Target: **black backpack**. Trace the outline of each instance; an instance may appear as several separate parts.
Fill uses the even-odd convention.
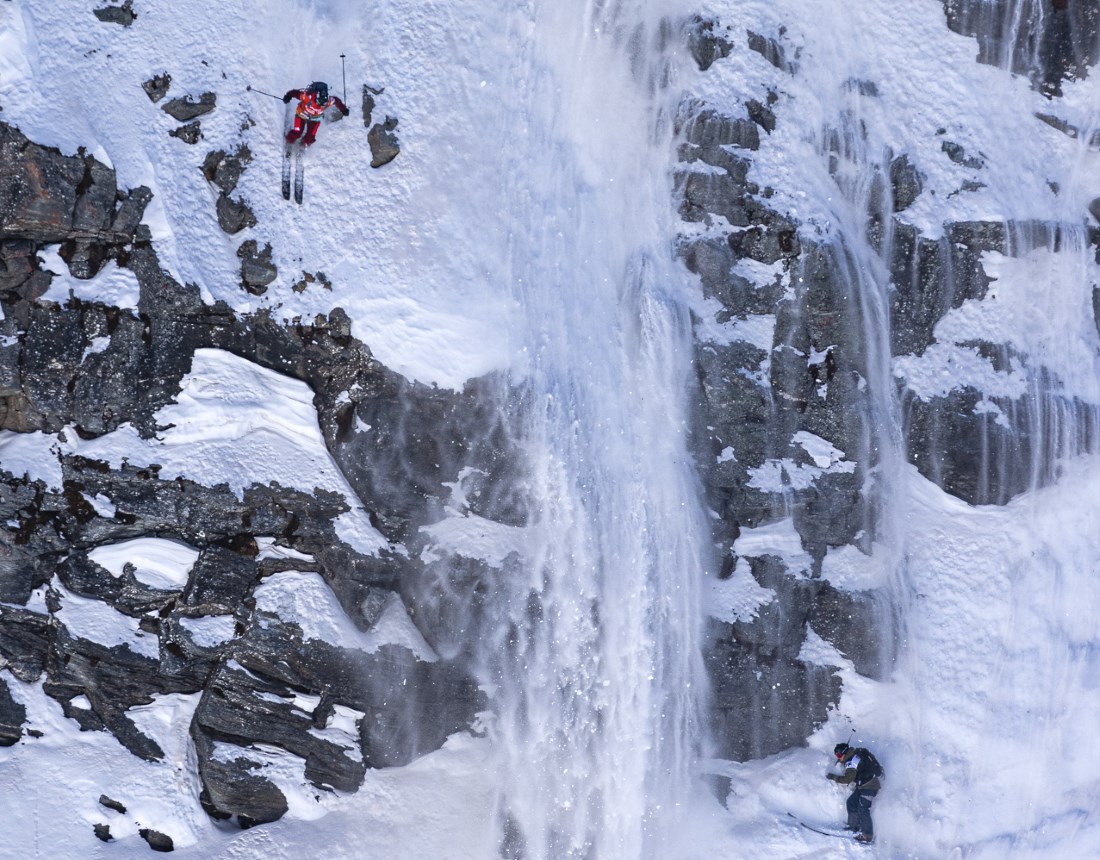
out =
[[[884,771],[881,765],[873,754],[865,748],[856,748],[853,752],[854,756],[859,757],[859,763],[856,769],[856,776],[855,781],[856,785],[862,785],[873,779],[884,776]]]

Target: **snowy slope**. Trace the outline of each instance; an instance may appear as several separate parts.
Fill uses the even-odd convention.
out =
[[[502,2],[271,0],[260,9],[203,0],[138,3],[132,28],[98,22],[80,0],[11,0],[0,5],[0,103],[5,118],[34,140],[72,154],[82,148],[117,169],[121,188],[146,184],[156,195],[146,214],[163,266],[239,311],[268,307],[285,321],[345,308],[356,334],[383,363],[413,379],[453,388],[489,370],[529,366],[514,279],[517,253],[560,252],[537,228],[562,215],[523,191],[547,188],[566,152],[594,188],[616,145],[616,120],[554,96],[580,91],[570,46],[531,58],[550,13]],[[1100,856],[1100,771],[1088,756],[1098,708],[1100,457],[1068,463],[1061,482],[997,509],[966,506],[906,469],[893,496],[906,566],[907,647],[892,683],[869,682],[823,642],[805,659],[840,667],[846,683],[840,707],[808,747],[754,763],[704,762],[704,770],[729,778],[729,794],[692,796],[678,854],[691,857],[867,857],[867,850],[798,828],[787,813],[821,824],[840,820],[844,795],[822,779],[832,745],[854,726],[888,766],[888,785],[876,805],[879,858],[1064,858]],[[1013,218],[1084,224],[1087,202],[1100,194],[1100,155],[1033,116],[1050,112],[1081,129],[1093,129],[1100,106],[1096,77],[1068,85],[1054,104],[1002,70],[975,64],[976,43],[948,31],[937,0],[826,2],[706,0],[695,8],[720,20],[739,49],[704,74],[685,74],[679,86],[732,113],[764,86],[777,90],[780,122],[756,161],[754,180],[777,189],[774,204],[819,236],[836,220],[831,187],[815,152],[822,126],[846,108],[845,80],[874,80],[881,95],[866,119],[875,145],[910,154],[927,172],[925,191],[905,216],[932,237],[949,221]],[[135,715],[168,753],[163,764],[143,764],[103,733],[82,733],[53,700],[3,673],[40,737],[0,751],[0,803],[9,812],[5,843],[27,858],[146,857],[138,829],[150,826],[174,836],[180,857],[315,857],[411,859],[495,857],[493,759],[485,741],[464,735],[406,768],[371,772],[357,795],[313,797],[294,758],[271,753],[267,770],[292,797],[291,812],[279,822],[247,831],[219,827],[202,812],[187,764],[191,700],[169,696]],[[322,444],[305,386],[205,350],[165,417],[177,426],[155,442],[119,433],[70,447],[115,461],[158,462],[193,479],[241,484],[263,462],[275,479],[352,494]],[[966,336],[999,332],[1060,370],[1068,392],[1097,404],[1096,335],[1085,323],[1096,267],[1037,257],[992,261],[1002,280],[989,302],[961,308],[943,324],[943,349],[893,368],[919,395],[973,375],[986,391],[1019,383],[981,365],[961,366]],[[305,205],[284,202],[277,187],[284,106],[245,87],[277,93],[321,77],[340,88],[340,53],[347,54],[349,120],[325,126],[307,159]],[[238,189],[260,223],[234,238],[217,228],[213,190],[199,169],[206,151],[244,144],[254,153]],[[166,70],[173,76],[169,97],[215,91],[219,107],[201,120],[204,140],[192,147],[166,134],[178,124],[148,100],[139,83]],[[376,110],[398,116],[402,153],[391,165],[373,171],[358,107],[362,84],[385,88]],[[503,559],[523,538],[455,518],[434,529],[430,538],[487,559]],[[56,439],[8,436],[0,442],[4,468],[59,483]],[[280,276],[262,298],[240,290],[236,249],[246,237],[272,244]],[[125,272],[108,268],[89,283],[57,278],[49,298],[73,294],[133,306],[137,291]],[[782,25],[801,70],[793,77],[743,49],[746,28],[774,36]],[[941,130],[987,160],[983,189],[957,193],[970,174],[940,154]],[[742,541],[796,558],[801,549],[781,527],[743,532]],[[340,533],[367,552],[384,543],[353,504]],[[88,619],[97,642],[140,642],[121,617]],[[172,578],[187,556],[145,546],[150,575]],[[875,575],[830,556],[827,574],[862,586]],[[128,785],[125,815],[98,806],[99,793]],[[767,595],[737,593],[713,597],[747,614]],[[333,287],[291,288],[306,273],[325,272]],[[104,846],[91,835],[95,822],[109,822],[118,843]],[[501,147],[531,127],[536,135],[518,153]],[[744,329],[735,336],[771,340],[760,320]],[[534,67],[545,77],[533,83],[517,76]],[[518,242],[511,223],[532,231]]]

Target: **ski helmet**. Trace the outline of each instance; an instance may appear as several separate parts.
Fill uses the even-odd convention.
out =
[[[328,85],[324,82],[319,81],[310,83],[309,90],[313,92],[317,100],[323,102],[328,100]]]
[[[838,759],[843,757],[850,747],[847,743],[838,743],[834,748],[834,754]]]

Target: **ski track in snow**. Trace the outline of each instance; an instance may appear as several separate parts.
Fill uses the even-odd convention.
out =
[[[4,117],[34,140],[72,154],[82,147],[117,170],[121,189],[146,183],[156,194],[146,214],[162,263],[176,278],[241,311],[268,308],[285,320],[344,308],[377,358],[410,378],[458,389],[469,377],[511,365],[524,348],[513,333],[518,315],[509,274],[509,206],[482,124],[505,102],[524,112],[501,52],[522,49],[523,26],[502,27],[508,11],[490,2],[381,2],[367,12],[354,0],[271,0],[260,10],[204,0],[136,4],[139,17],[130,29],[98,22],[79,0],[14,0],[0,4],[0,100]],[[1000,508],[975,509],[948,497],[908,470],[897,497],[909,553],[908,647],[894,682],[880,685],[857,676],[844,658],[819,645],[806,658],[837,663],[846,691],[831,721],[802,748],[754,763],[708,762],[706,768],[730,781],[727,797],[693,797],[684,857],[1065,859],[1100,855],[1100,776],[1090,754],[1099,706],[1100,637],[1095,609],[1100,603],[1100,460],[1083,458],[1068,465],[1060,483]],[[1083,224],[1085,206],[1100,190],[1097,155],[1031,115],[1050,111],[1087,130],[1098,122],[1097,75],[1069,85],[1055,103],[1034,94],[1023,80],[975,63],[976,42],[947,31],[939,1],[804,4],[801,0],[706,0],[698,6],[730,27],[736,52],[687,83],[695,94],[732,113],[770,86],[780,95],[779,125],[759,153],[750,179],[777,189],[774,204],[800,218],[809,233],[829,230],[835,193],[814,152],[816,135],[850,103],[839,85],[849,77],[874,81],[881,96],[865,109],[878,144],[915,156],[929,189],[905,215],[931,236],[947,221],[1015,218]],[[169,832],[181,858],[300,858],[324,844],[326,857],[439,858],[481,860],[497,848],[488,830],[494,785],[484,741],[463,735],[406,768],[371,772],[355,796],[315,796],[290,767],[281,771],[296,810],[279,822],[249,831],[222,830],[199,808],[185,734],[194,700],[165,696],[133,717],[168,753],[163,763],[143,764],[105,734],[79,732],[54,701],[4,671],[3,677],[42,735],[0,751],[0,805],[8,811],[5,844],[25,858],[146,857],[139,826]],[[1084,292],[1067,296],[1041,260],[997,260],[1003,308],[965,306],[943,321],[945,342],[977,325],[995,332],[1036,315],[1059,323],[1014,332],[1020,346],[1056,361],[1071,391],[1097,402],[1094,335],[1079,326],[1092,267],[1074,276]],[[822,780],[831,745],[854,724],[887,765],[887,786],[875,805],[879,843],[872,851],[791,827],[787,811],[819,824],[842,820],[844,794]],[[284,106],[245,87],[278,93],[321,77],[339,87],[339,53],[347,53],[349,120],[324,126],[309,155],[304,205],[284,201],[278,191]],[[247,144],[254,155],[236,192],[253,207],[260,225],[232,238],[217,228],[213,190],[198,170],[205,152]],[[165,70],[173,76],[168,98],[217,91],[219,107],[201,120],[204,139],[194,147],[167,135],[178,124],[148,100],[139,83]],[[384,88],[375,116],[397,115],[402,154],[383,170],[372,170],[359,108],[362,83]],[[55,438],[6,436],[0,443],[5,468],[59,483]],[[236,248],[246,237],[272,243],[280,276],[262,299],[240,291]],[[91,282],[56,279],[49,298],[107,298],[132,307],[137,289],[124,273],[107,269]],[[775,36],[781,24],[802,68],[794,78],[744,49],[744,29]],[[943,138],[985,155],[984,190],[953,195],[970,174],[938,153]],[[936,391],[946,367],[933,355],[898,366],[915,390]],[[769,597],[731,584],[710,594],[730,616],[746,616]],[[854,588],[874,580],[855,560],[830,552],[825,574]],[[594,118],[577,111],[559,118],[563,142],[583,150]],[[783,523],[742,538],[785,551]],[[735,331],[714,329],[713,338],[764,338],[769,320]],[[325,272],[333,288],[290,289],[304,272]],[[98,635],[113,642],[138,635],[96,616]],[[98,806],[99,793],[116,795],[129,806],[124,817]],[[91,835],[94,822],[110,823],[118,843],[104,846]],[[546,200],[519,201],[535,213]]]

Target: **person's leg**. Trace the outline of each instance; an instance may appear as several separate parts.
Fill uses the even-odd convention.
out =
[[[853,792],[847,797],[846,806],[848,815],[847,820],[847,825],[849,829],[858,830],[860,826],[859,817],[859,797],[860,793],[858,790]]]
[[[286,142],[291,144],[298,140],[302,133],[303,129],[303,121],[301,117],[295,115],[292,129],[286,134]]]
[[[858,807],[859,828],[861,833],[866,836],[873,838],[874,832],[871,811],[873,800],[878,791],[856,792],[859,796]]]
[[[303,147],[307,147],[315,142],[316,136],[320,123],[319,121],[308,121],[306,124],[306,131],[302,143]]]

